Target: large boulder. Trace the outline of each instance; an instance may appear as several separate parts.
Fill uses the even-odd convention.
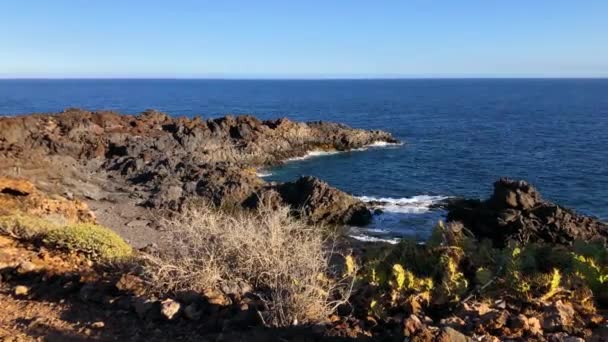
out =
[[[284,202],[297,210],[301,210],[303,216],[312,223],[341,224],[361,226],[368,224],[371,220],[372,216],[370,211],[364,203],[358,199],[329,185],[325,182],[315,177],[307,176],[301,178],[294,182],[288,182],[279,185],[275,188]]]
[[[503,178],[494,183],[494,193],[487,201],[473,200],[457,200],[448,204],[448,221],[460,221],[478,237],[491,239],[495,245],[503,246],[510,240],[518,241],[523,243],[539,241],[568,245],[577,240],[600,240],[606,242],[608,238],[608,225],[594,218],[580,215],[571,210],[542,199],[540,194],[533,186],[526,182]]]

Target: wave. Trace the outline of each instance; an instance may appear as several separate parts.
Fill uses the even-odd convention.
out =
[[[436,204],[448,198],[447,196],[418,195],[413,197],[399,198],[382,197],[364,196],[356,197],[366,203],[370,203],[375,207],[385,212],[411,214],[418,214],[428,212],[434,204]]]
[[[286,162],[299,161],[309,159],[309,158],[325,156],[343,153],[362,151],[368,150],[370,148],[380,148],[385,147],[400,146],[404,143],[393,143],[382,141],[376,141],[363,147],[342,151],[333,150],[331,151],[321,150],[317,150],[309,151],[303,156],[294,157],[286,159]]]
[[[404,144],[401,142],[397,143],[393,143],[384,141],[376,141],[365,146],[351,150],[352,151],[365,151],[371,148],[379,148],[394,147],[401,146]]]
[[[256,173],[257,176],[261,178],[269,177],[273,175],[272,172],[267,171],[263,170],[258,170]]]
[[[360,241],[367,242],[383,242],[391,244],[395,244],[399,243],[400,239],[396,238],[380,238],[372,236],[360,234],[351,234],[350,237]]]
[[[310,151],[308,152],[303,156],[289,158],[286,160],[287,162],[305,160],[310,158],[324,156],[336,154],[341,153],[341,151],[333,151],[313,150],[315,151]]]

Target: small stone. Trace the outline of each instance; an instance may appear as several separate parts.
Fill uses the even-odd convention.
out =
[[[528,331],[533,335],[538,335],[542,334],[542,330],[540,322],[538,318],[534,317],[531,317],[527,319],[527,321]]]
[[[451,328],[463,327],[466,323],[463,319],[457,316],[450,316],[452,317],[445,318],[440,320],[439,325],[453,327]]]
[[[101,329],[105,327],[105,323],[102,321],[98,321],[96,322],[95,322],[91,324],[91,328],[97,329]]]
[[[21,285],[19,285],[15,287],[14,292],[16,296],[24,296],[28,294],[29,290],[29,288],[25,286]]]
[[[444,327],[438,336],[436,340],[436,341],[441,342],[469,342],[473,340],[469,337],[468,337],[460,332],[450,327]]]
[[[166,318],[171,321],[176,315],[179,312],[181,305],[177,302],[171,299],[167,299],[161,302],[161,314]]]
[[[571,327],[574,323],[574,319],[575,311],[570,303],[564,303],[560,300],[559,300],[546,308],[543,316],[542,327],[545,330],[550,332],[562,330],[566,327]]]
[[[500,309],[506,309],[506,304],[505,300],[499,299],[501,300],[496,300],[494,303],[494,307]]]
[[[33,271],[37,269],[36,265],[29,261],[25,261],[20,263],[18,269],[18,273],[28,273]]]
[[[196,304],[191,304],[187,306],[186,306],[184,310],[184,314],[187,319],[195,321],[195,320],[199,320],[201,316],[201,312],[198,308]]]
[[[507,311],[501,310],[493,310],[485,314],[480,317],[482,324],[488,328],[493,329],[501,329],[507,322],[509,315]]]
[[[403,323],[404,327],[404,334],[405,336],[409,336],[413,335],[416,331],[420,330],[423,326],[422,322],[420,320],[417,316],[412,314],[406,319],[405,319]]]

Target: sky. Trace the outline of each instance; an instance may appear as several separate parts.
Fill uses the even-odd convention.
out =
[[[174,1],[132,0],[0,0],[0,78],[343,78],[512,77],[608,77],[608,1],[604,0],[374,0],[311,0],[301,1],[255,0]]]

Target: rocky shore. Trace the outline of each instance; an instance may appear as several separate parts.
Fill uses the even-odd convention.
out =
[[[256,172],[314,151],[347,151],[378,143],[399,143],[387,132],[355,129],[329,122],[297,123],[285,119],[262,121],[248,115],[207,120],[172,117],[152,110],[136,116],[71,109],[64,112],[0,118],[0,303],[0,337],[4,341],[56,340],[245,341],[337,340],[342,341],[608,341],[608,224],[543,199],[530,183],[504,178],[497,181],[489,199],[449,199],[442,204],[447,211],[447,223],[439,223],[426,243],[406,239],[395,245],[338,240],[330,242],[316,225],[365,225],[371,220],[374,203],[366,203],[311,176],[284,183],[265,182]]]
[[[478,239],[491,239],[495,245],[504,246],[510,242],[516,242],[525,244],[535,242],[544,242],[553,244],[570,245],[576,241],[599,241],[605,245],[608,241],[608,225],[594,218],[581,215],[569,209],[542,199],[540,193],[531,185],[524,181],[519,181],[503,178],[494,183],[494,191],[490,198],[484,201],[473,199],[464,200],[460,199],[449,201],[447,206],[448,212],[447,221],[461,221]]]
[[[59,114],[40,114],[0,118],[0,174],[30,179],[42,190],[83,200],[90,206],[100,223],[114,229],[136,247],[158,242],[154,216],[161,211],[180,210],[192,203],[202,201],[225,207],[255,207],[260,197],[290,205],[293,209],[305,214],[310,223],[365,225],[372,217],[364,203],[318,179],[307,177],[284,184],[269,183],[257,176],[256,169],[277,165],[290,158],[301,157],[312,151],[344,151],[361,148],[376,143],[398,143],[396,139],[386,132],[355,129],[339,124],[323,122],[299,123],[284,119],[262,121],[250,116],[229,116],[210,120],[177,118],[151,110],[136,116],[107,112],[90,112],[78,109],[69,109]]]

